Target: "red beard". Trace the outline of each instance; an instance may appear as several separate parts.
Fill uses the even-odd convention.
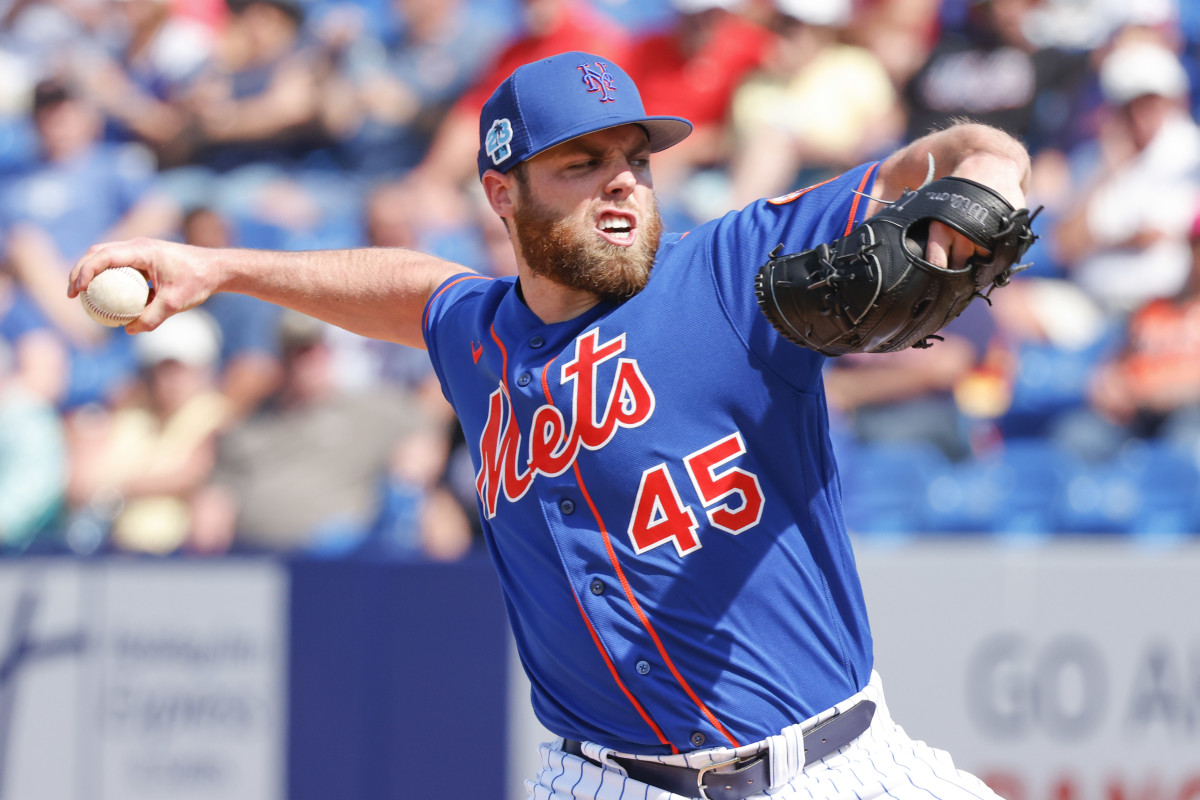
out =
[[[517,242],[532,273],[549,279],[569,289],[585,291],[605,300],[620,300],[634,295],[646,285],[654,262],[662,231],[662,223],[656,205],[652,204],[639,221],[636,243],[626,248],[603,241],[593,230],[581,230],[525,192],[526,197],[517,203],[513,218]]]

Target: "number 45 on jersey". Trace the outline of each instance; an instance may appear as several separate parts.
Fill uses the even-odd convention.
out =
[[[695,492],[711,526],[735,535],[757,525],[761,521],[764,499],[759,480],[755,475],[729,463],[743,455],[747,450],[740,434],[736,432],[682,459]],[[639,555],[670,541],[681,557],[702,547],[696,534],[699,524],[692,508],[684,502],[664,462],[643,471],[628,531],[635,550]]]

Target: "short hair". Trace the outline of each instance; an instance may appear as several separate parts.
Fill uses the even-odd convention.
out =
[[[32,96],[32,111],[36,113],[46,108],[72,100],[76,97],[76,91],[67,81],[56,77],[51,77],[39,81],[34,88]]]

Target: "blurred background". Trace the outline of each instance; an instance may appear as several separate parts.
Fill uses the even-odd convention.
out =
[[[92,243],[144,234],[202,245],[306,249],[375,246],[415,247],[497,276],[514,270],[507,234],[484,202],[475,172],[479,108],[516,65],[566,49],[605,53],[635,77],[649,113],[683,114],[697,125],[687,142],[654,157],[655,181],[667,230],[683,230],[759,198],[785,194],[878,156],[956,118],[996,124],[1024,140],[1035,160],[1029,205],[1042,207],[1029,269],[955,321],[932,349],[830,359],[825,374],[850,528],[858,544],[884,672],[901,721],[982,774],[1010,800],[1138,797],[1147,800],[1200,799],[1200,126],[1200,2],[1181,0],[0,0],[0,798],[257,798],[458,796],[517,797],[539,729],[527,719],[519,670],[507,667],[507,633],[475,519],[473,475],[458,427],[422,352],[368,340],[249,298],[223,294],[140,337],[95,325],[63,291],[70,266]]]

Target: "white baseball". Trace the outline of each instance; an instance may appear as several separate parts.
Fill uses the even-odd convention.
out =
[[[79,295],[86,313],[98,322],[108,327],[123,327],[137,318],[145,308],[149,295],[149,285],[144,274],[132,267],[125,266],[112,268],[99,272],[90,282],[88,288]]]

